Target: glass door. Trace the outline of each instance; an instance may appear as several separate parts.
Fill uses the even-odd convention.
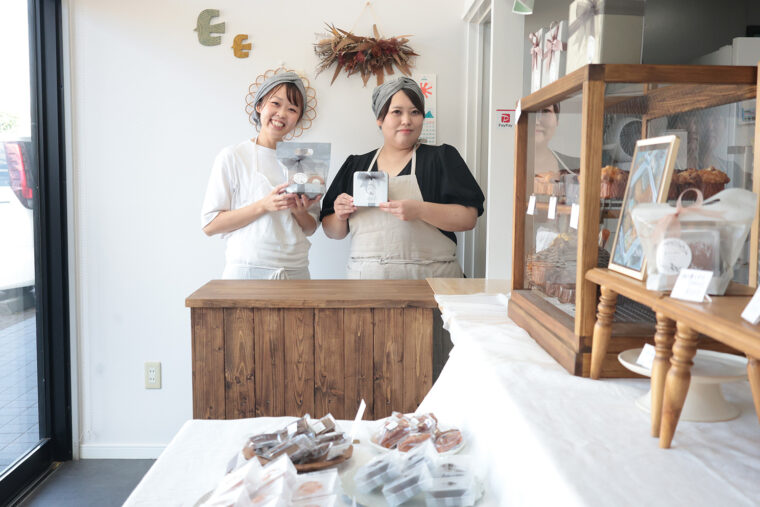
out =
[[[13,500],[48,469],[53,462],[71,459],[71,430],[67,301],[64,168],[62,131],[60,49],[60,0],[3,0],[0,6],[0,183],[0,505]]]

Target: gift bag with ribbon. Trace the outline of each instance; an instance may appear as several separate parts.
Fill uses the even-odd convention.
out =
[[[574,0],[569,7],[568,46],[566,72],[569,73],[589,63],[640,63],[641,59],[644,18],[645,0]]]
[[[552,23],[544,35],[541,86],[545,86],[562,76],[565,75],[567,43],[567,23],[564,21]]]
[[[644,250],[647,274],[646,288],[650,290],[672,290],[681,269],[696,269],[712,271],[713,277],[707,291],[710,295],[723,295],[733,277],[733,269],[750,230],[757,208],[757,196],[748,190],[740,189],[727,189],[704,201],[701,191],[697,189],[689,189],[679,194],[675,208],[667,204],[649,203],[637,205],[632,212],[633,223]],[[683,202],[684,196],[692,192],[698,196],[692,205],[686,206]]]
[[[528,38],[531,43],[530,51],[531,65],[531,93],[536,91],[541,88],[541,81],[542,59],[543,55],[542,50],[544,29],[540,29],[537,31],[529,34]]]

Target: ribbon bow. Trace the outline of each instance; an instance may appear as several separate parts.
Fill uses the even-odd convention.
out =
[[[723,213],[719,211],[705,209],[703,205],[703,194],[698,188],[690,188],[682,191],[677,200],[675,213],[666,215],[659,219],[653,232],[653,237],[662,239],[668,231],[672,229],[674,237],[680,237],[680,222],[679,217],[691,214],[698,214],[706,217],[723,218]],[[697,194],[697,198],[693,205],[687,207],[682,205],[682,199],[684,195],[692,190]]]
[[[579,2],[576,9],[576,19],[569,26],[568,31],[569,37],[573,34],[582,26],[586,24],[588,20],[600,13],[600,4],[599,0],[585,0]],[[595,24],[593,21],[589,24],[591,29],[587,35],[594,36],[595,34]]]
[[[532,69],[538,69],[538,59],[541,53],[541,49],[540,46],[541,42],[539,38],[537,33],[530,33],[529,36],[532,46],[530,51],[532,56]]]
[[[556,21],[551,23],[544,45],[545,46],[543,54],[544,59],[547,60],[544,68],[550,68],[552,59],[554,54],[563,51],[567,51],[567,44],[559,39],[559,32],[560,26]]]

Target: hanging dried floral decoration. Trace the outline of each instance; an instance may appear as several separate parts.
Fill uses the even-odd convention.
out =
[[[388,38],[382,38],[375,24],[373,24],[374,37],[357,36],[349,31],[343,30],[332,25],[326,25],[333,37],[322,40],[315,44],[314,50],[320,61],[317,67],[316,75],[336,64],[331,84],[335,81],[341,70],[345,70],[348,76],[359,72],[365,86],[372,74],[376,76],[378,86],[382,84],[386,73],[390,75],[394,74],[394,64],[404,75],[411,76],[412,58],[419,55],[408,45],[409,40],[406,35]]]

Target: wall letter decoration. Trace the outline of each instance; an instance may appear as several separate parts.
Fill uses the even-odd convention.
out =
[[[221,44],[221,37],[217,36],[213,36],[210,34],[221,34],[225,33],[225,24],[224,22],[212,25],[210,24],[212,18],[219,16],[219,10],[215,9],[206,9],[199,14],[197,20],[197,25],[194,31],[198,32],[198,39],[201,44],[207,46],[215,46]]]
[[[247,40],[248,36],[247,34],[239,34],[235,36],[234,41],[232,47],[234,52],[234,56],[238,58],[246,58],[249,56],[249,52],[252,48],[252,43],[243,44],[243,42]]]

